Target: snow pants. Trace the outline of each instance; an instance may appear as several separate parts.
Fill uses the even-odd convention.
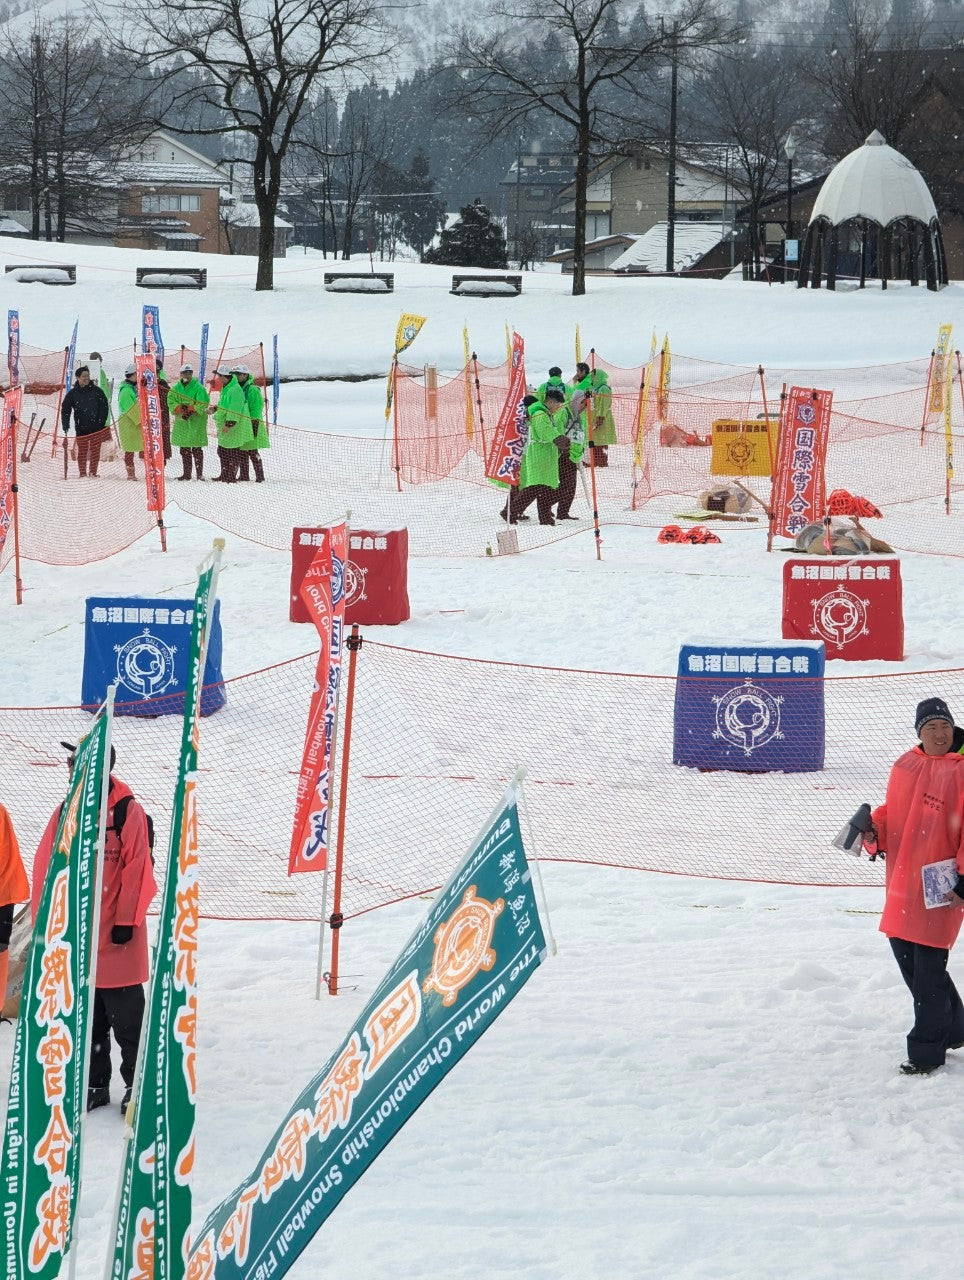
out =
[[[907,1038],[907,1054],[910,1061],[918,1065],[937,1066],[944,1064],[947,1046],[964,1043],[964,1005],[947,971],[949,951],[891,937],[890,944],[904,980],[913,997],[915,1022]]]
[[[203,448],[196,447],[192,448],[186,447],[178,447],[182,464],[182,480],[190,480],[192,476],[192,462],[198,480],[203,479]]]
[[[559,459],[559,485],[556,491],[557,500],[557,515],[561,518],[568,516],[576,493],[578,468],[566,455],[561,455]]]
[[[532,485],[521,490],[517,488],[512,490],[509,501],[509,512],[510,522],[515,522],[535,501],[537,505],[539,524],[554,524],[553,507],[557,494],[557,489],[544,485]]]
[[[88,473],[96,478],[100,459],[101,448],[105,437],[104,431],[99,431],[86,435],[78,435],[76,439],[79,474],[85,477]]]
[[[132,1085],[145,1006],[143,985],[135,984],[116,988],[96,988],[93,1011],[91,1052],[88,1084],[90,1088],[108,1087],[111,1076],[110,1035],[112,1031],[121,1052],[120,1074],[127,1088]]]

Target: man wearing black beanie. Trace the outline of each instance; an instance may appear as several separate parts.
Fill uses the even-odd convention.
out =
[[[953,751],[954,720],[946,701],[935,696],[919,702],[913,722],[921,743],[896,761],[890,773],[885,802],[871,815],[877,832],[878,848],[886,851],[886,900],[879,928],[886,935],[914,1001],[915,1023],[907,1038],[907,1059],[899,1069],[905,1075],[927,1075],[944,1064],[947,1049],[964,1048],[964,1005],[947,971],[948,956],[964,921],[964,757]]]

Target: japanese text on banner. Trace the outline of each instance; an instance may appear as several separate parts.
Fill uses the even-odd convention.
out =
[[[795,537],[806,525],[823,519],[825,504],[825,463],[833,395],[832,391],[813,390],[796,386],[789,388],[781,427],[774,490],[772,525],[774,533]]]
[[[518,486],[521,461],[527,438],[527,416],[523,400],[526,390],[526,380],[524,358],[524,340],[520,334],[514,332],[512,340],[512,352],[508,392],[496,425],[486,464],[486,475],[489,480],[513,486]]]

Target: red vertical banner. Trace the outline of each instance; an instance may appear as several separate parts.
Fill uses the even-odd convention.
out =
[[[320,644],[296,797],[295,814],[289,853],[289,874],[324,870],[328,862],[331,765],[343,644],[345,601],[345,565],[347,549],[347,529],[343,523],[323,531],[324,538],[302,583],[301,597],[318,631]]]
[[[16,386],[4,393],[2,400],[2,419],[0,423],[0,563],[2,563],[4,548],[8,534],[15,521],[17,496],[15,487],[16,473],[16,424],[19,418],[22,398],[22,386]]]
[[[788,391],[780,434],[772,502],[771,531],[778,535],[795,537],[806,525],[823,519],[825,508],[825,463],[833,396],[833,392],[792,386]]]
[[[146,354],[135,356],[135,362],[140,415],[144,445],[144,462],[148,511],[162,515],[166,504],[160,389],[158,384],[155,355],[152,351]]]
[[[526,381],[524,361],[524,341],[521,335],[513,333],[508,392],[493,435],[492,442],[486,461],[486,475],[488,479],[513,486],[518,486],[521,461],[527,438],[527,419],[525,407],[522,402],[526,392]]]

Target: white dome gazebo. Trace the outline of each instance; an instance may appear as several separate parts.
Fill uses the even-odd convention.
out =
[[[886,144],[882,135],[875,129],[863,145],[844,157],[828,175],[814,204],[800,260],[798,287],[818,288],[825,273],[827,288],[834,289],[841,265],[864,286],[868,276],[880,279],[885,289],[888,279],[907,278],[916,286],[924,277],[928,289],[936,290],[947,284],[947,267],[936,206],[922,175],[904,156]]]

